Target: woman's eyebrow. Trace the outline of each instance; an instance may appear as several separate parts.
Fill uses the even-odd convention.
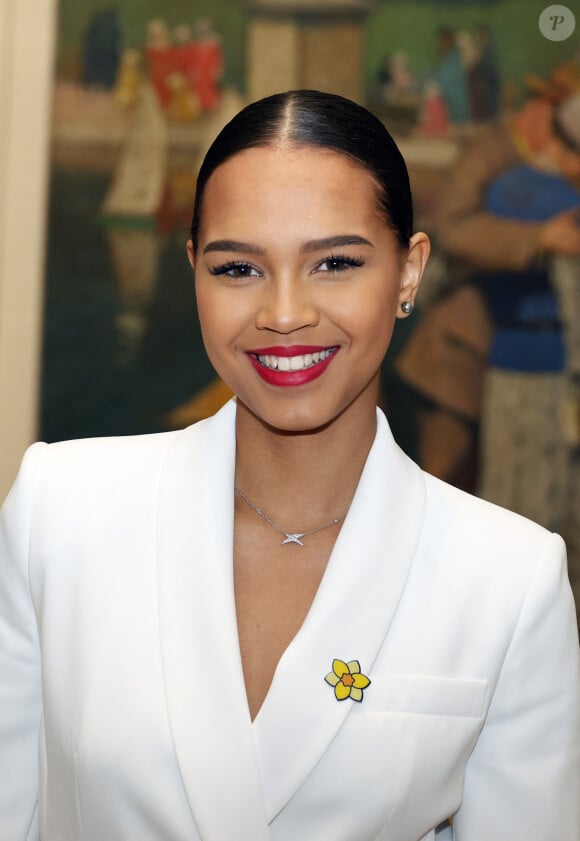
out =
[[[309,253],[314,251],[351,245],[365,245],[373,247],[372,243],[360,235],[340,235],[313,240],[305,243],[300,249],[302,253]]]
[[[363,237],[353,234],[338,235],[309,241],[303,244],[300,249],[301,253],[309,253],[320,250],[351,245],[364,245],[373,247],[372,243]],[[235,252],[262,256],[265,254],[265,250],[259,246],[252,243],[227,239],[211,241],[203,248],[203,253],[214,252]]]
[[[264,255],[265,253],[264,249],[254,244],[246,242],[225,239],[210,242],[204,247],[203,252],[204,254],[210,252],[236,252],[257,255]]]

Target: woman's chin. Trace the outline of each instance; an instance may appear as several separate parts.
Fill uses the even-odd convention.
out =
[[[341,412],[324,411],[318,399],[313,405],[308,401],[297,401],[290,405],[280,406],[273,405],[261,406],[237,395],[238,408],[249,415],[270,431],[280,434],[307,434],[321,431],[332,423]]]

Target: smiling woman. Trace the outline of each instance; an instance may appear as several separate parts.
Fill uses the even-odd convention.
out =
[[[358,425],[363,436],[357,465],[350,479],[351,496],[374,435],[379,369],[390,339],[396,315],[404,316],[401,304],[414,298],[428,253],[428,240],[424,234],[415,234],[402,246],[381,205],[380,192],[373,174],[350,157],[311,146],[297,146],[286,127],[286,136],[264,147],[247,148],[222,162],[207,180],[197,206],[189,257],[195,272],[197,300],[204,339],[211,362],[250,414],[280,430],[309,432],[341,417],[332,433]],[[305,501],[306,510],[282,512],[288,517],[303,518],[313,509]],[[320,486],[317,496],[321,508],[330,488]]]
[[[215,138],[199,174],[188,256],[193,269],[201,329],[212,365],[236,395],[218,414],[183,431],[152,435],[32,446],[0,518],[0,828],[13,841],[100,841],[111,838],[151,841],[468,841],[508,838],[512,841],[578,841],[579,729],[580,689],[576,624],[561,538],[515,515],[471,497],[424,474],[396,445],[377,403],[379,369],[397,319],[409,316],[430,249],[426,234],[412,231],[412,205],[405,163],[384,126],[368,111],[337,96],[298,90],[249,105]]]

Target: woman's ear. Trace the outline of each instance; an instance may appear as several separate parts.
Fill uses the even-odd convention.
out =
[[[412,311],[416,296],[430,252],[430,241],[428,235],[422,232],[418,232],[411,237],[407,253],[404,258],[404,263],[402,268],[397,317],[402,318],[407,317]],[[402,308],[402,304],[407,304],[406,309]]]
[[[193,243],[191,239],[187,243],[186,248],[189,262],[193,270],[195,271],[195,253]]]

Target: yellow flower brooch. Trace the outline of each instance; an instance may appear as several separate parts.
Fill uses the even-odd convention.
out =
[[[360,665],[357,660],[350,661],[346,663],[338,659],[334,659],[332,665],[332,671],[325,676],[325,680],[329,685],[333,686],[336,699],[340,701],[350,698],[355,701],[360,702],[363,700],[363,690],[370,685],[371,681],[368,677],[361,673]]]

